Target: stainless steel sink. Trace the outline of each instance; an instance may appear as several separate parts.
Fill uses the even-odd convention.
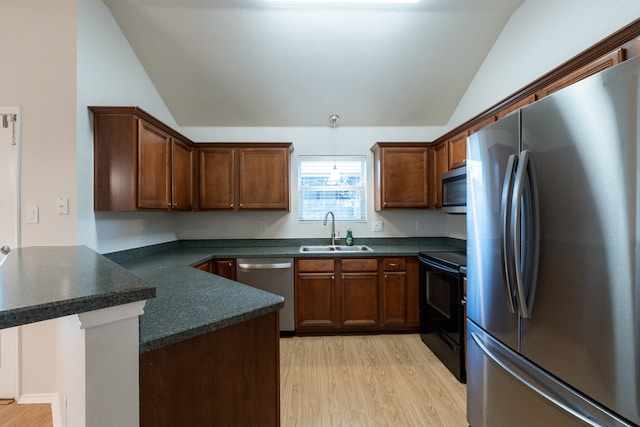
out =
[[[300,252],[313,253],[320,253],[343,252],[373,252],[373,249],[365,245],[355,245],[351,246],[341,245],[310,245],[308,246],[301,246],[299,250]]]

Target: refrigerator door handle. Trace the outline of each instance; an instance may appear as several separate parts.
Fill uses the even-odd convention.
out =
[[[491,337],[482,335],[472,330],[469,334],[474,344],[478,346],[485,355],[523,385],[551,404],[560,408],[591,427],[631,427],[632,424],[612,413],[605,408],[577,393],[538,367],[527,361]]]
[[[520,153],[514,186],[511,213],[511,220],[513,243],[513,252],[515,268],[515,282],[517,305],[520,316],[524,318],[531,318],[536,289],[539,252],[539,214],[538,197],[535,172],[530,150],[525,150]],[[523,240],[523,231],[525,235]]]
[[[514,261],[513,255],[514,249],[511,245],[513,240],[511,233],[512,228],[509,222],[511,218],[511,204],[513,189],[514,175],[518,162],[518,156],[514,154],[509,156],[506,169],[502,192],[501,207],[501,221],[502,225],[501,234],[501,248],[505,289],[508,308],[512,314],[516,314],[515,293]]]

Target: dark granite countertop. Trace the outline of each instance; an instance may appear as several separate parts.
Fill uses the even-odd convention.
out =
[[[147,282],[99,254],[84,246],[55,246],[51,247],[33,247],[13,249],[0,266],[0,329],[91,311],[151,298],[155,297],[155,289]]]
[[[266,257],[390,256],[415,256],[418,252],[426,250],[447,250],[464,248],[465,241],[443,238],[385,238],[381,239],[359,239],[355,244],[365,244],[375,251],[355,254],[333,254],[301,253],[298,248],[303,245],[327,244],[326,239],[204,240],[179,241],[112,253],[105,255],[133,273],[143,278],[156,287],[157,297],[147,302],[144,313],[140,319],[140,353],[145,352],[265,314],[278,310],[284,305],[284,298],[191,267],[213,258]]]

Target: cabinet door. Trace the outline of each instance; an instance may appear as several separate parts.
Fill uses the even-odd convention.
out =
[[[238,148],[239,160],[239,209],[262,209],[289,210],[289,148],[269,147],[263,148]]]
[[[223,148],[203,148],[199,150],[199,205],[200,209],[234,209],[235,205],[235,149],[225,147]]]
[[[172,159],[171,163],[172,171],[171,177],[172,189],[172,193],[171,197],[172,203],[172,209],[177,210],[191,210],[193,206],[192,202],[193,188],[193,175],[192,148],[186,144],[177,140],[172,140]]]
[[[342,273],[341,278],[341,315],[342,325],[345,327],[355,326],[359,327],[366,326],[376,326],[379,324],[378,301],[378,276],[377,272],[367,272],[363,273]]]
[[[383,300],[383,318],[382,320],[383,326],[403,326],[406,324],[407,314],[407,276],[405,271],[400,272],[384,272],[382,284]]]
[[[429,208],[429,152],[427,147],[381,147],[380,152],[380,175],[381,209],[396,208]]]
[[[193,267],[199,270],[204,271],[208,273],[211,273],[212,271],[211,266],[211,262],[209,261],[206,261]]]
[[[232,280],[236,280],[236,268],[234,259],[220,259],[212,261],[212,262],[215,267],[213,271],[216,275],[227,278]]]
[[[442,207],[442,174],[448,170],[448,144],[444,143],[435,147],[434,152],[434,165],[433,190],[435,196],[434,199],[434,207],[437,209]]]
[[[624,50],[620,48],[592,62],[560,79],[555,81],[535,94],[538,100],[551,94],[576,82],[613,66],[623,61],[624,57]]]
[[[170,160],[170,137],[165,133],[142,120],[138,120],[138,208],[161,209],[166,210],[170,208],[170,200],[171,192],[169,164]]]
[[[448,143],[448,171],[456,168],[466,166],[466,142],[467,134],[466,132],[462,132],[449,140]]]
[[[334,328],[339,326],[338,313],[337,308],[338,304],[336,292],[335,273],[298,273],[296,280],[295,298],[296,302],[295,306],[296,314],[296,328],[302,331],[311,329],[326,328]]]

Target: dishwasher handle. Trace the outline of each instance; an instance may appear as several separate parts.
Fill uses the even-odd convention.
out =
[[[282,263],[239,263],[238,266],[239,269],[248,270],[263,270],[284,269],[288,269],[292,268],[292,262],[284,262]]]

